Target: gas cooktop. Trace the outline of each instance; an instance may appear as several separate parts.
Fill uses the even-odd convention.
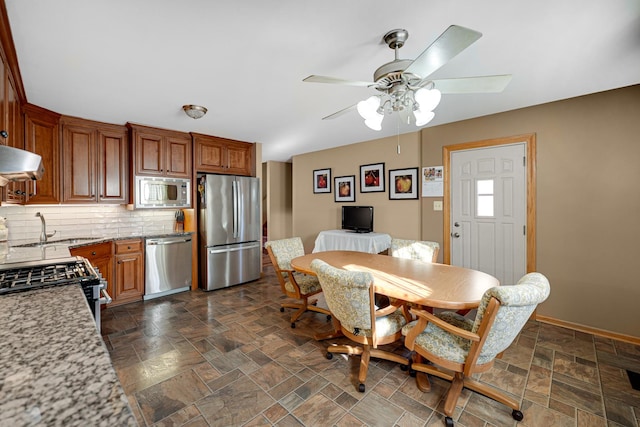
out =
[[[69,257],[56,259],[0,265],[0,295],[10,293],[30,290],[53,286],[73,284],[83,284],[96,281],[98,276],[93,268],[85,258],[81,257]]]

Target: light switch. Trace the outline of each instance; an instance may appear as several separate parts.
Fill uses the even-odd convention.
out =
[[[441,201],[434,201],[433,204],[433,210],[436,211],[442,211],[443,209],[443,202]]]

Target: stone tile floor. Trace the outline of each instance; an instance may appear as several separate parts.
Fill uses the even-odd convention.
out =
[[[364,394],[357,391],[358,357],[335,356],[331,361],[325,358],[326,346],[339,340],[317,342],[311,338],[314,333],[332,329],[324,315],[308,312],[298,321],[295,329],[290,328],[289,311],[281,313],[278,306],[284,299],[272,269],[267,265],[263,278],[255,282],[212,292],[193,291],[112,308],[103,313],[102,332],[120,380],[141,426],[443,426],[442,401],[449,383],[432,377],[432,392],[418,392],[414,379],[394,363],[372,359]],[[640,372],[640,347],[558,327],[531,321],[491,371],[480,375],[481,380],[521,398],[524,420],[518,424],[511,418],[511,409],[464,389],[454,416],[457,426],[640,426],[640,392],[632,389],[626,370]],[[402,343],[385,348],[407,355]]]

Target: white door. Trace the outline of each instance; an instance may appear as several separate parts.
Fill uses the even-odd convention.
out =
[[[451,152],[450,166],[451,174],[450,182],[451,224],[451,264],[485,272],[494,276],[504,285],[513,284],[526,273],[526,226],[527,222],[526,213],[526,143],[515,144],[456,151]]]

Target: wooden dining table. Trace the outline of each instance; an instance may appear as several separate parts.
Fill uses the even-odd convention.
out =
[[[291,260],[291,265],[294,270],[304,273],[315,275],[309,264],[315,259],[320,259],[334,267],[352,271],[366,271],[372,273],[375,293],[398,299],[428,308],[439,308],[457,311],[477,308],[485,291],[500,284],[497,278],[480,271],[438,263],[427,263],[417,260],[392,257],[392,256],[352,251],[327,251],[304,255]],[[426,374],[417,373],[416,378],[417,387],[424,392],[430,391],[430,383]],[[337,332],[315,336],[317,340],[334,338],[341,335]],[[419,361],[419,355],[414,355],[414,362]]]
[[[475,270],[443,264],[422,262],[417,260],[398,258],[392,256],[352,251],[324,251],[305,255],[291,259],[291,265],[294,270],[308,274],[315,275],[310,266],[313,259],[320,259],[335,267],[353,271],[367,271],[373,275],[375,292],[390,297],[427,307],[457,310],[473,309],[477,307],[485,291],[499,285],[499,280],[488,274]]]

